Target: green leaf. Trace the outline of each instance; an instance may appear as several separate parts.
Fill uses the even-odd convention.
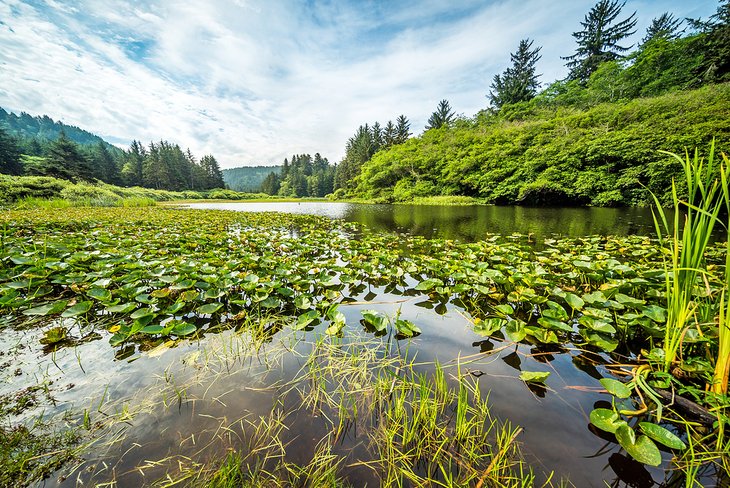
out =
[[[660,306],[654,305],[650,305],[645,307],[644,307],[642,311],[643,315],[647,317],[655,322],[660,323],[666,322],[666,310]]]
[[[29,316],[42,316],[54,314],[58,313],[63,310],[66,306],[67,302],[65,299],[60,301],[52,302],[48,303],[23,311],[23,314]]]
[[[592,410],[589,417],[591,424],[601,430],[611,433],[615,433],[620,426],[626,424],[626,421],[622,420],[617,412],[611,409],[601,408],[597,408]]]
[[[222,308],[224,304],[217,302],[213,303],[209,303],[198,307],[196,311],[200,314],[212,314],[216,312]]]
[[[520,320],[516,320],[512,319],[514,320],[509,320],[505,328],[505,333],[510,340],[514,342],[518,342],[522,341],[526,337],[527,333],[524,328],[525,323]]]
[[[624,399],[631,397],[631,389],[621,382],[617,380],[610,378],[601,378],[600,382],[609,393],[619,398]]]
[[[644,434],[645,434],[650,438],[672,449],[682,450],[686,448],[686,445],[680,438],[670,431],[656,424],[648,422],[640,422],[639,426]]]
[[[413,336],[421,333],[421,329],[417,327],[414,323],[408,320],[401,319],[397,319],[394,324],[395,327],[398,333],[399,334],[406,337],[413,337]]]
[[[127,338],[128,337],[124,334],[118,333],[112,336],[109,340],[110,346],[115,347],[125,342]]]
[[[195,283],[195,281],[191,279],[186,279],[178,282],[174,284],[169,287],[171,290],[185,290],[191,288]]]
[[[566,323],[558,320],[550,319],[552,318],[540,317],[537,322],[541,325],[547,329],[553,329],[562,331],[567,332],[572,332],[573,328]]]
[[[627,424],[618,428],[615,436],[620,444],[632,458],[641,463],[653,466],[659,466],[662,461],[660,451],[651,439],[645,435],[641,435],[637,439],[633,430]]]
[[[484,336],[490,336],[501,329],[507,322],[506,320],[499,318],[492,318],[474,323],[474,331],[478,334]]]
[[[152,335],[161,334],[165,329],[166,328],[161,325],[149,325],[143,328],[142,328],[140,332]]]
[[[581,310],[586,303],[578,296],[572,293],[566,293],[565,300],[568,305],[575,310]]]
[[[430,278],[420,282],[416,285],[415,290],[422,291],[428,291],[438,286],[443,286],[443,281],[439,279],[434,278]]]
[[[386,330],[388,323],[388,319],[382,314],[374,310],[362,310],[361,313],[365,322],[376,330],[380,332]]]
[[[511,304],[500,304],[495,307],[495,309],[503,314],[508,316],[514,314],[514,310]]]
[[[174,335],[180,337],[189,335],[197,331],[197,329],[195,325],[185,322],[180,322],[174,326],[171,332]]]
[[[90,301],[83,301],[77,303],[64,311],[61,315],[62,317],[66,318],[78,316],[87,313],[91,308],[93,303]]]
[[[137,305],[131,301],[127,303],[123,303],[111,306],[106,308],[107,311],[111,313],[120,313],[125,314],[129,313],[135,309]]]
[[[112,299],[112,295],[110,291],[106,289],[102,288],[91,288],[87,293],[88,296],[95,299],[103,302],[107,302]]]
[[[542,372],[522,371],[519,376],[522,381],[532,383],[540,383],[540,384],[544,383],[546,379],[550,376],[551,372]]]
[[[312,303],[309,296],[304,295],[300,295],[295,298],[294,302],[295,306],[299,309],[303,309],[305,310],[311,308],[312,304]]]
[[[302,330],[319,318],[319,313],[315,310],[311,310],[298,316],[296,323],[291,327],[295,330]]]
[[[130,316],[131,319],[136,320],[148,317],[150,317],[154,316],[154,312],[153,309],[149,308],[141,308],[132,313]]]

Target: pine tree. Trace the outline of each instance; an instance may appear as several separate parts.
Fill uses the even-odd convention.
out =
[[[388,121],[384,129],[383,134],[383,141],[386,148],[394,145],[397,138],[397,131],[395,126],[392,121]]]
[[[52,144],[49,149],[49,153],[46,159],[46,163],[39,168],[43,174],[69,180],[88,179],[92,179],[92,173],[87,158],[80,150],[78,145],[72,141],[66,136],[65,131],[61,130],[58,137]]]
[[[585,83],[596,70],[601,63],[622,58],[622,54],[631,48],[618,45],[623,40],[636,32],[632,30],[636,26],[635,12],[625,19],[620,21],[616,21],[625,3],[619,4],[617,0],[601,0],[592,8],[581,23],[583,30],[572,33],[578,45],[576,51],[573,55],[562,58],[568,60],[567,66],[570,70],[568,80],[576,80]]]
[[[15,139],[10,136],[1,126],[0,129],[0,173],[15,175],[20,175],[24,171],[20,160],[20,149]]]
[[[207,178],[207,189],[221,188],[225,188],[225,184],[223,180],[223,176],[217,161],[212,155],[204,155],[200,161],[200,165],[205,171]]]
[[[113,157],[106,147],[103,142],[98,142],[92,155],[93,167],[93,174],[96,178],[108,183],[117,185],[121,183],[119,171]]]
[[[453,111],[449,103],[446,99],[442,99],[439,103],[435,112],[429,118],[426,130],[433,129],[437,129],[449,125],[453,121],[454,115]]]
[[[280,188],[280,181],[279,176],[274,172],[270,172],[261,184],[261,192],[270,195],[276,195]]]
[[[407,141],[411,134],[410,131],[410,123],[404,115],[400,115],[396,120],[396,131],[395,144],[401,144]]]
[[[375,122],[372,127],[372,139],[374,147],[376,152],[382,147],[384,146],[383,131],[381,127],[379,122]]]
[[[502,73],[494,76],[489,95],[490,103],[494,108],[498,109],[507,104],[511,104],[530,100],[535,96],[539,87],[538,79],[540,75],[536,74],[536,64],[541,58],[540,52],[541,46],[532,50],[533,40],[524,39],[519,42],[518,50],[510,55],[512,65]]]
[[[653,19],[651,24],[647,29],[645,37],[642,40],[642,45],[652,40],[660,38],[669,40],[678,38],[681,33],[677,31],[682,23],[682,19],[676,19],[672,14],[665,12],[660,16]]]

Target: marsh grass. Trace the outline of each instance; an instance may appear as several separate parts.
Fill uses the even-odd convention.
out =
[[[653,195],[656,208],[652,209],[657,233],[661,243],[668,251],[668,257],[665,256],[667,315],[663,344],[664,352],[663,370],[668,373],[680,354],[684,336],[689,328],[696,324],[695,318],[700,306],[708,307],[708,303],[700,303],[705,293],[697,291],[702,281],[706,282],[705,253],[711,241],[714,228],[723,205],[720,182],[716,177],[717,173],[714,162],[714,142],[706,162],[699,156],[699,151],[695,150],[693,159],[687,153],[684,158],[672,153],[666,153],[680,163],[684,171],[687,199],[681,198],[675,181],[672,182],[672,200],[674,215],[671,227],[668,222],[657,197]]]

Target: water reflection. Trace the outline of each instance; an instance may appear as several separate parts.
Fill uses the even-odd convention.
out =
[[[230,203],[197,203],[189,204],[191,208],[262,212],[280,211],[288,213],[317,215],[361,223],[377,231],[403,232],[415,235],[472,241],[481,239],[490,234],[508,235],[513,233],[530,234],[539,237],[554,235],[570,236],[601,235],[653,235],[655,231],[650,208],[544,208],[509,206],[456,206],[357,204],[337,202],[234,202]]]

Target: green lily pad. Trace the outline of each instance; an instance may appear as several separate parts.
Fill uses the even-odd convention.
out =
[[[302,330],[320,317],[319,313],[315,310],[310,310],[298,316],[297,320],[292,327],[295,330]]]
[[[66,318],[75,317],[87,313],[91,308],[93,304],[91,301],[83,301],[79,302],[65,310],[61,315],[62,317]]]
[[[181,337],[189,335],[197,331],[197,327],[191,323],[183,322],[178,323],[172,328],[171,333],[176,336]]]
[[[619,398],[624,399],[631,397],[631,389],[621,382],[617,380],[610,378],[601,378],[600,382],[609,393]]]
[[[361,313],[365,322],[376,330],[379,331],[384,331],[387,327],[388,323],[388,319],[381,313],[374,310],[362,310]]]
[[[592,410],[589,416],[591,424],[601,430],[611,433],[615,433],[620,426],[626,424],[625,420],[621,419],[618,413],[611,409],[601,408],[597,408]]]
[[[519,376],[522,381],[529,383],[534,383],[543,384],[550,375],[550,372],[540,372],[526,371],[522,371]]]
[[[222,308],[224,304],[217,302],[213,303],[209,303],[198,307],[196,311],[201,314],[212,314],[216,312]]]

